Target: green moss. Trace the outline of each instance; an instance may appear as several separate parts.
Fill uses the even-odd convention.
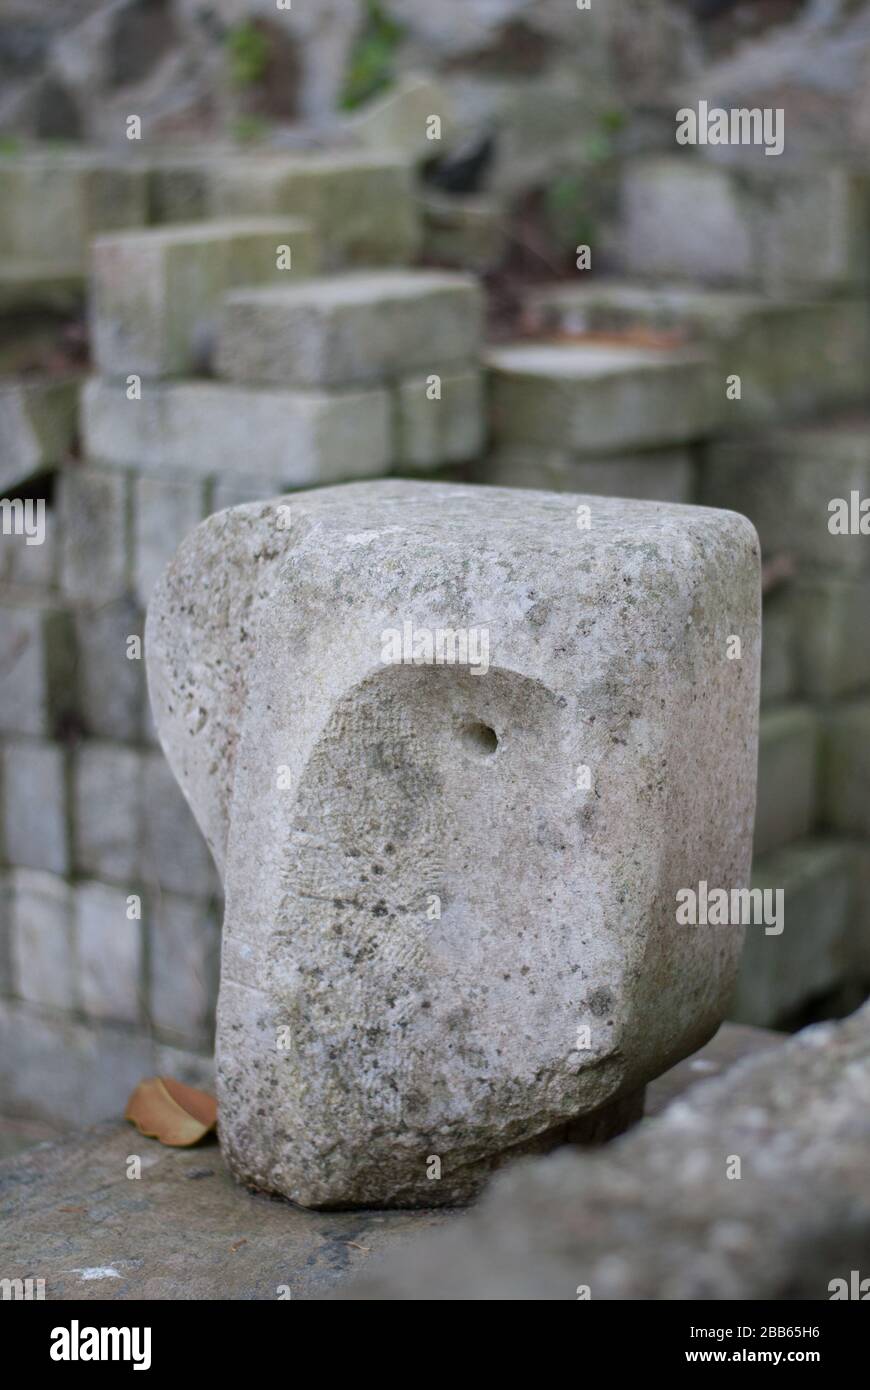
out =
[[[243,144],[255,143],[264,139],[268,133],[269,127],[268,123],[264,118],[254,115],[241,116],[234,122],[231,133],[233,139],[236,143]]]
[[[230,61],[230,73],[232,81],[239,86],[252,86],[261,81],[264,77],[271,50],[271,44],[266,34],[251,21],[244,21],[227,31],[225,42]]]
[[[390,86],[394,77],[394,58],[403,34],[402,26],[395,22],[384,10],[379,0],[368,0],[366,7],[366,21],[350,55],[341,101],[342,109],[352,110]]]

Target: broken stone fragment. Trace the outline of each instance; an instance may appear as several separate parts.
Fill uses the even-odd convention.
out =
[[[500,1177],[477,1212],[445,1233],[411,1244],[380,1273],[358,1281],[346,1295],[356,1300],[608,1300],[823,1300],[847,1297],[853,1269],[866,1276],[870,1231],[870,1004],[844,1022],[821,1024],[734,1066],[721,1077],[702,1084],[602,1154],[562,1152],[546,1159],[522,1164]]]
[[[600,498],[385,480],[310,492],[218,513],[189,535],[152,595],[146,637],[150,691],[160,740],[221,868],[227,897],[217,1040],[220,1135],[225,1155],[239,1180],[310,1206],[435,1205],[467,1200],[505,1157],[612,1131],[629,1117],[644,1083],[704,1043],[718,1027],[735,978],[743,928],[676,925],[676,892],[702,880],[731,889],[748,881],[755,779],[759,643],[758,545],[753,528],[736,513]],[[742,658],[727,659],[732,635],[742,636]]]

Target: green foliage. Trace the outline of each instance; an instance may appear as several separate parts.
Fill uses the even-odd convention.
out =
[[[0,155],[5,156],[10,156],[20,154],[23,148],[21,140],[17,137],[12,135],[2,135],[0,138]]]
[[[350,55],[341,102],[343,109],[352,110],[387,88],[393,80],[393,66],[396,49],[401,41],[403,30],[384,10],[380,0],[368,0],[366,21]]]
[[[227,32],[225,41],[230,60],[230,72],[232,80],[238,86],[251,86],[261,81],[265,73],[270,53],[271,46],[268,37],[253,22],[245,21],[235,26]]]

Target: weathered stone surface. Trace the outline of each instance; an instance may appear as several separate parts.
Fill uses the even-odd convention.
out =
[[[213,382],[185,382],[151,385],[140,401],[129,401],[123,386],[93,378],[83,392],[83,425],[89,457],[104,463],[179,476],[258,479],[267,491],[277,486],[300,487],[383,473],[392,459],[390,396],[382,390],[330,393],[248,388]]]
[[[93,1018],[134,1023],[141,1021],[143,1014],[143,920],[130,916],[127,889],[99,882],[85,881],[76,884],[74,891],[74,915],[82,1006],[85,1014]]]
[[[796,659],[801,690],[807,697],[825,700],[853,695],[870,688],[870,578],[853,579],[835,576],[802,579],[794,586],[792,601],[794,613]],[[870,552],[870,535],[864,539]]]
[[[443,148],[439,141],[449,142],[454,134],[452,105],[447,90],[426,75],[409,73],[401,76],[384,95],[373,99],[348,119],[348,129],[361,146],[379,155],[391,150],[407,160],[431,158]],[[430,123],[433,116],[440,119],[440,131],[437,135],[430,133],[434,128]]]
[[[92,468],[75,467],[61,474],[59,490],[59,509],[61,521],[61,587],[64,593],[79,602],[93,604],[106,603],[121,598],[128,592],[130,584],[129,566],[128,501],[129,492],[127,479],[118,473]]]
[[[434,373],[439,378],[437,395],[433,395],[433,374],[405,379],[397,387],[395,395],[396,418],[395,462],[397,470],[407,467],[423,469],[468,462],[477,458],[483,448],[486,432],[484,379],[481,372],[473,369],[458,372],[450,369]]]
[[[581,492],[612,497],[626,497],[641,500],[686,503],[693,499],[694,471],[689,450],[663,449],[632,455],[614,455],[597,460],[538,446],[504,445],[484,460],[478,473],[478,479],[497,486],[543,488],[561,492]]]
[[[812,708],[801,704],[767,708],[762,712],[759,729],[759,754],[758,787],[754,836],[755,853],[760,855],[807,836],[812,830],[816,809],[818,738],[818,721]]]
[[[701,501],[713,507],[727,505],[747,514],[757,528],[766,558],[784,551],[807,568],[854,573],[870,569],[869,537],[860,533],[838,534],[830,529],[832,499],[843,499],[848,504],[854,491],[862,498],[870,497],[870,450],[866,418],[858,417],[778,430],[749,439],[709,446],[701,473]]]
[[[747,875],[754,778],[759,639],[757,542],[751,527],[735,514],[599,499],[590,530],[578,529],[578,497],[396,482],[358,485],[292,498],[289,529],[281,529],[280,500],[213,516],[190,536],[155,591],[145,633],[151,697],[165,750],[223,871],[227,895],[218,1036],[221,1143],[236,1176],[311,1206],[432,1203],[429,1157],[442,1159],[439,1203],[467,1198],[505,1154],[554,1144],[579,1120],[601,1113],[711,1036],[732,983],[742,930],[679,927],[675,891],[700,879],[739,887]],[[384,660],[385,632],[486,631],[492,664],[393,664]],[[743,660],[727,660],[727,639],[737,625],[743,637]],[[577,790],[579,764],[590,767],[594,791]],[[577,1029],[589,1026],[588,1055]]]
[[[133,528],[133,585],[137,600],[145,608],[157,578],[172,557],[185,534],[202,519],[205,511],[204,487],[201,480],[174,479],[147,475],[135,478],[133,486],[134,523]]]
[[[722,419],[730,431],[778,422],[785,416],[861,402],[866,394],[863,365],[867,357],[870,323],[863,300],[846,298],[821,302],[805,299],[767,298],[744,291],[680,285],[648,285],[622,279],[553,286],[530,297],[528,317],[544,331],[576,334],[653,335],[684,350],[699,342],[717,362],[719,395],[724,396],[727,377],[740,376],[741,399],[727,402]]]
[[[135,647],[129,645],[129,638],[142,637],[144,614],[130,598],[122,598],[90,606],[77,606],[73,614],[77,655],[76,676],[80,715],[84,732],[103,739],[137,742],[142,732],[145,687],[144,662],[135,656]]]
[[[535,443],[556,449],[586,453],[604,453],[683,443],[708,435],[719,421],[721,406],[710,364],[702,355],[609,345],[536,343],[514,345],[491,352],[487,359],[491,371],[493,434],[498,444]]]
[[[323,267],[407,265],[414,259],[420,241],[420,223],[410,165],[394,156],[370,155],[352,151],[301,155],[255,154],[224,161],[215,173],[212,196],[212,213],[220,217],[285,214],[311,222],[323,254]]]
[[[299,285],[240,290],[226,296],[219,337],[218,368],[222,375],[236,381],[315,388],[329,388],[377,385],[417,371],[436,371],[441,364],[458,365],[475,360],[480,350],[483,304],[479,286],[471,276],[429,271],[381,271],[310,280]]]
[[[68,272],[85,269],[90,239],[100,231],[144,225],[146,217],[146,187],[144,173],[129,163],[91,151],[39,150],[35,152],[0,155],[0,255],[65,267]]]
[[[14,991],[23,999],[37,1005],[69,1010],[75,1007],[78,1001],[76,987],[69,883],[53,873],[16,869],[10,875],[11,908],[10,915]]]
[[[16,739],[4,741],[2,752],[2,791],[4,856],[7,862],[17,866],[63,874],[69,872],[70,862],[68,820],[67,760],[64,748],[47,740]]]
[[[91,329],[96,366],[106,376],[173,376],[204,370],[210,363],[221,297],[225,291],[241,285],[269,284],[281,287],[287,279],[313,274],[319,252],[309,225],[287,218],[233,220],[145,229],[100,237],[94,242],[91,308]],[[290,248],[289,268],[279,268],[279,248]]]
[[[852,955],[850,938],[856,885],[853,848],[849,845],[820,839],[797,842],[755,859],[752,886],[772,893],[783,890],[782,932],[759,923],[748,926],[737,986],[728,1016],[743,1023],[772,1028],[787,1021],[793,1012],[834,988],[847,975]]]
[[[161,1036],[183,1043],[204,1044],[209,1042],[213,1026],[219,967],[220,929],[213,904],[171,892],[149,896],[147,907],[147,927],[150,938],[149,967],[150,972],[149,1019]]]
[[[74,856],[77,872],[126,884],[136,876],[141,851],[142,754],[135,749],[98,740],[83,742],[76,753],[73,782],[74,828]]]
[[[65,608],[50,599],[7,591],[0,600],[0,733],[54,736],[61,732],[76,707],[74,676],[75,661],[72,624]]]
[[[207,898],[219,891],[219,882],[211,858],[190,810],[161,753],[155,751],[142,755],[142,817],[139,874],[145,883],[200,898]]]
[[[444,1232],[414,1244],[347,1290],[346,1297],[359,1300],[576,1300],[581,1285],[592,1299],[692,1300],[829,1299],[829,1281],[865,1264],[870,1238],[870,1005],[843,1023],[819,1025],[710,1081],[598,1155],[563,1151],[546,1159],[521,1163],[499,1177],[476,1213]],[[741,1159],[740,1179],[734,1178],[734,1158]]]
[[[734,169],[684,154],[629,162],[624,173],[622,207],[624,221],[623,262],[629,272],[761,285],[773,289],[803,289],[809,284],[832,290],[867,283],[866,240],[870,201],[866,174],[833,164],[808,170],[778,170],[774,179],[767,170]]]
[[[201,1298],[274,1300],[278,1297],[310,1300],[344,1284],[416,1233],[425,1235],[465,1217],[448,1211],[317,1213],[251,1193],[233,1181],[219,1150],[212,1141],[190,1150],[166,1148],[114,1120],[95,1129],[34,1148],[0,1165],[0,1197],[4,1213],[4,1255],[9,1277],[41,1271],[48,1300],[66,1297],[103,1300]],[[58,1033],[56,1059],[47,1048],[46,1025],[20,1006],[0,1005],[0,1072],[11,1067],[24,1086],[49,1063],[58,1107],[69,1106],[69,1097],[86,1102],[86,1115],[110,1093],[104,1114],[122,1113],[125,1099],[123,1071],[131,1062],[129,1039],[109,1027],[96,1035],[117,1069],[113,1075],[100,1071],[101,1088],[92,1084],[102,1057],[86,1044],[80,1024]],[[779,1046],[777,1034],[727,1024],[700,1053],[678,1065],[648,1088],[648,1114],[658,1113],[685,1092],[745,1055]],[[208,1059],[160,1044],[140,1066],[209,1089]],[[34,1121],[4,1119],[5,1135],[17,1147],[56,1137]],[[143,1176],[136,1189],[136,1222],[130,1222],[127,1158],[131,1151],[141,1155]],[[80,1271],[110,1268],[117,1276],[84,1279]],[[87,1077],[87,1091],[82,1095],[81,1077]]]
[[[870,782],[870,698],[838,705],[821,719],[821,747],[819,789],[820,811],[823,823],[834,830],[870,837],[870,798],[867,793]]]
[[[59,465],[72,444],[77,424],[78,382],[73,379],[50,379],[43,381],[13,381],[0,384],[0,490],[5,491],[42,471]]]

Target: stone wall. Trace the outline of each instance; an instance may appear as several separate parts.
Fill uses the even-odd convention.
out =
[[[484,347],[481,287],[466,267],[494,276],[504,251],[499,199],[422,193],[415,174],[430,97],[403,83],[324,151],[239,150],[218,144],[167,153],[148,139],[134,152],[19,150],[0,156],[0,305],[6,318],[0,387],[0,485],[6,499],[46,503],[44,545],[4,534],[0,562],[0,740],[2,744],[1,1099],[12,1110],[73,1122],[115,1113],[139,1076],[157,1070],[196,1080],[208,1076],[221,912],[218,884],[205,845],[153,739],[139,647],[144,609],[157,573],[190,527],[222,506],[316,484],[398,473],[716,505],[747,512],[758,528],[767,565],[760,784],[756,839],[758,884],[786,888],[786,929],[780,937],[752,928],[734,1017],[771,1025],[849,1008],[870,986],[870,830],[864,796],[870,696],[870,568],[866,536],[830,534],[829,499],[870,496],[867,396],[867,179],[846,162],[831,161],[823,174],[724,166],[693,155],[619,159],[609,278],[579,270],[570,282],[532,286],[498,346]],[[69,345],[86,304],[93,370],[85,377]],[[383,131],[412,132],[404,155]]]

